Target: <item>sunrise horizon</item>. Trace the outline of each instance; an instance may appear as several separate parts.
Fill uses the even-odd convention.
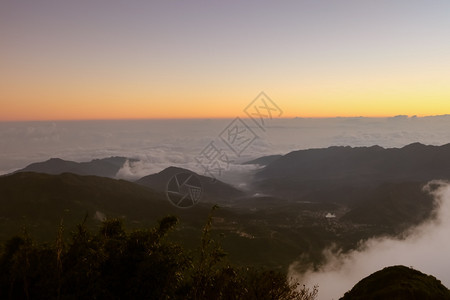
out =
[[[244,115],[234,115],[236,116],[214,117],[206,117],[208,116],[200,117],[153,117],[131,118],[90,118],[56,119],[1,119],[0,123],[41,122],[67,122],[112,121],[167,121],[198,120],[231,120],[238,117],[245,120],[251,118]],[[359,118],[378,119],[394,118],[398,117],[411,118],[419,118],[442,117],[450,116],[450,114],[428,114],[422,115],[416,114],[410,115],[404,114],[382,115],[347,115],[325,116],[299,116],[295,115],[291,116],[275,117],[273,119],[285,120],[296,119],[337,119],[342,118],[355,119]]]

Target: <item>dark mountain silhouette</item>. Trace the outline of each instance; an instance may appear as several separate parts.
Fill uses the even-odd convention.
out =
[[[230,185],[216,179],[197,174],[187,169],[176,167],[169,167],[158,173],[149,175],[136,181],[137,184],[144,185],[162,193],[166,192],[167,185],[171,178],[177,174],[182,173],[191,173],[197,176],[201,183],[203,191],[203,196],[201,201],[224,204],[228,204],[245,195],[243,192],[235,188]]]
[[[89,162],[77,162],[64,160],[57,158],[52,158],[44,162],[33,163],[22,169],[13,173],[24,172],[32,172],[49,174],[53,174],[55,175],[65,173],[71,173],[81,175],[90,175],[113,178],[115,177],[117,173],[123,166],[126,161],[137,161],[123,157],[108,157],[110,158],[96,159]]]
[[[274,161],[258,173],[259,178],[283,177],[304,178],[310,180],[336,180],[342,182],[365,182],[404,181],[408,180],[427,181],[438,178],[450,178],[450,144],[442,146],[429,146],[418,143],[414,143],[401,148],[393,148],[385,149],[379,146],[365,147],[331,147],[324,149],[315,149],[294,151]]]
[[[65,173],[70,173],[80,175],[88,175],[112,178],[115,178],[117,173],[123,166],[127,160],[131,162],[138,160],[123,157],[111,157],[102,159],[96,159],[89,162],[80,162],[68,161],[57,158],[53,158],[43,162],[34,163],[24,168],[13,173],[32,172],[47,174],[57,175]],[[166,186],[170,179],[176,174],[185,172],[192,173],[198,176],[202,185],[204,193],[202,201],[215,202],[224,204],[243,196],[243,192],[227,184],[212,178],[196,174],[190,170],[174,167],[169,167],[158,173],[146,176],[136,181],[136,183],[152,188],[162,194],[166,193]]]
[[[392,266],[376,272],[369,276],[363,279],[341,298],[341,300],[369,300],[382,299],[415,300],[443,300],[450,299],[450,291],[438,280],[434,277],[404,266]]]
[[[263,192],[286,196],[291,198],[313,193],[316,197],[320,198],[320,193],[332,190],[337,191],[336,196],[346,189],[374,187],[382,183],[411,181],[418,182],[425,182],[435,179],[450,179],[450,144],[442,146],[427,146],[419,143],[415,143],[399,149],[395,148],[385,149],[379,146],[367,147],[331,147],[324,149],[317,149],[303,150],[291,152],[279,158],[255,174],[255,186]]]

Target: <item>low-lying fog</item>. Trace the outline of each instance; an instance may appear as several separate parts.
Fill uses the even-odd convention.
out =
[[[363,278],[385,267],[395,265],[404,265],[434,276],[440,280],[445,286],[450,287],[450,184],[446,182],[440,182],[436,181],[429,184],[424,188],[433,193],[436,207],[434,218],[413,228],[404,234],[403,238],[374,238],[362,243],[358,249],[346,254],[336,253],[336,249],[326,251],[327,261],[320,269],[315,271],[311,270],[301,274],[295,271],[298,262],[294,262],[291,266],[290,276],[298,279],[308,286],[319,285],[319,299],[339,299],[358,282]]]

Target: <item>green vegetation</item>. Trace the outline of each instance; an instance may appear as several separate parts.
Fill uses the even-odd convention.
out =
[[[232,205],[226,206],[216,212],[213,222],[215,231],[224,235],[221,243],[228,254],[228,259],[235,264],[269,268],[285,272],[292,261],[301,259],[307,268],[311,263],[318,265],[323,261],[322,250],[332,245],[336,245],[346,251],[355,248],[359,241],[375,236],[384,235],[394,235],[412,223],[416,224],[425,219],[433,200],[423,193],[420,184],[405,183],[366,191],[366,200],[353,209],[358,213],[349,212],[337,203],[317,202],[291,202],[278,198],[265,196],[243,198]],[[129,229],[149,228],[163,215],[178,215],[180,222],[176,229],[168,238],[182,245],[185,249],[194,250],[199,245],[202,226],[208,215],[212,203],[202,202],[190,209],[179,209],[170,204],[163,195],[148,187],[127,181],[95,176],[83,176],[67,173],[59,175],[38,174],[29,172],[0,177],[0,244],[7,241],[24,227],[37,242],[50,242],[54,240],[56,229],[62,218],[66,228],[74,228],[87,213],[89,215],[84,224],[87,229],[97,231],[101,225],[103,217],[123,219]],[[324,217],[329,212],[337,213],[337,218],[329,220]],[[344,194],[351,198],[359,198],[349,191]],[[64,238],[70,238],[70,232],[66,230],[63,234]]]
[[[88,229],[96,229],[100,223],[100,218],[95,218],[97,212],[109,218],[119,218],[125,220],[128,226],[135,228],[142,228],[151,226],[160,217],[166,215],[176,215],[196,229],[196,234],[202,226],[202,222],[207,218],[211,205],[202,204],[195,207],[195,211],[191,210],[180,210],[170,204],[164,196],[146,187],[126,181],[94,176],[84,176],[68,173],[57,175],[53,175],[34,173],[19,173],[8,176],[0,177],[0,242],[4,242],[19,231],[25,226],[28,232],[39,241],[49,241],[54,238],[55,229],[63,218],[66,228],[74,228],[87,213],[90,217],[85,222]]]
[[[373,300],[377,299],[418,300],[441,300],[450,299],[450,290],[443,286],[439,280],[432,276],[424,274],[414,269],[403,266],[392,266],[376,272],[365,278],[355,285],[351,291],[347,292],[341,300]]]
[[[82,223],[77,226],[69,241],[65,242],[62,225],[53,244],[37,244],[27,233],[11,238],[3,247],[0,258],[0,299],[7,299],[306,299],[314,299],[317,294],[317,287],[298,289],[299,283],[287,280],[285,275],[276,271],[232,266],[226,260],[225,253],[218,242],[214,239],[211,231],[212,221],[211,215],[203,229],[198,250],[194,252],[188,251],[179,244],[168,239],[168,235],[177,226],[178,218],[170,216],[162,219],[154,228],[137,230],[126,232],[121,221],[117,218],[104,221],[99,231],[94,234]]]

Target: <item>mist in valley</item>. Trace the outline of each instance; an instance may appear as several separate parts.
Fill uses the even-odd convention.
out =
[[[385,267],[396,265],[404,265],[434,276],[440,280],[446,287],[450,286],[450,262],[449,258],[450,244],[450,183],[441,181],[434,181],[423,187],[434,196],[435,209],[431,219],[408,230],[398,237],[388,237],[374,238],[361,242],[358,249],[343,253],[336,249],[330,248],[324,251],[326,262],[317,269],[313,269],[300,273],[296,270],[302,262],[294,262],[290,268],[290,276],[299,280],[309,286],[319,285],[319,292],[318,299],[338,299],[353,287],[361,279]]]

